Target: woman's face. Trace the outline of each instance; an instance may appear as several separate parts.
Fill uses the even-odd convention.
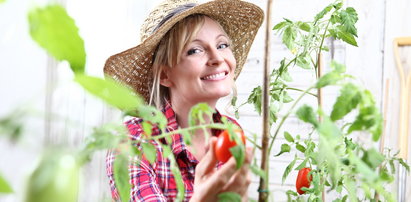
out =
[[[205,21],[198,33],[194,38],[183,50],[179,63],[170,68],[166,68],[164,76],[161,80],[161,84],[169,88],[171,100],[191,104],[195,104],[199,102],[205,102],[213,104],[220,98],[228,95],[231,91],[233,85],[234,71],[237,64],[230,46],[230,41],[228,37],[217,22],[205,16]]]

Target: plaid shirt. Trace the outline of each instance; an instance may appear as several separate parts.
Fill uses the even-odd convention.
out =
[[[161,147],[158,143],[153,141],[153,143],[157,151],[155,162],[152,164],[144,158],[133,157],[129,167],[130,182],[131,184],[130,201],[173,201],[177,194],[177,188],[176,183],[170,168],[170,160],[163,156],[163,152]],[[182,134],[174,134],[172,138],[171,148],[182,175],[185,190],[184,201],[189,201],[193,194],[194,185],[195,167],[199,162],[187,148],[184,142]],[[116,188],[113,175],[113,166],[115,155],[115,151],[110,151],[107,153],[106,164],[107,174],[109,178],[112,196],[115,201],[119,201],[119,194]],[[125,123],[130,133],[129,135],[132,140],[138,140],[143,132],[141,123],[143,119],[133,118]],[[174,111],[168,103],[162,110],[168,121],[166,132],[176,130],[179,128]],[[213,116],[213,121],[217,123],[221,122],[222,115],[217,111]],[[159,128],[153,128],[153,135],[160,135]],[[213,135],[219,134],[220,130],[215,129],[211,130]],[[230,121],[238,125],[238,123],[232,118],[225,116]],[[219,168],[222,164],[220,163],[215,167]],[[164,138],[161,143],[165,143]]]

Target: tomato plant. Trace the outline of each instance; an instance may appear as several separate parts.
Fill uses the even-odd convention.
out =
[[[297,191],[300,195],[305,193],[305,191],[301,189],[304,188],[302,187],[309,188],[312,180],[312,175],[309,175],[311,169],[307,167],[306,167],[299,170],[298,175],[296,181],[296,189]]]
[[[216,158],[220,161],[224,163],[228,161],[232,155],[231,151],[230,150],[231,148],[236,146],[237,144],[235,140],[236,137],[230,138],[230,134],[228,130],[225,130],[219,134],[217,142],[215,145],[215,150]],[[237,136],[240,136],[243,143],[244,144],[246,143],[245,138],[244,132],[241,130],[236,130],[234,131]]]

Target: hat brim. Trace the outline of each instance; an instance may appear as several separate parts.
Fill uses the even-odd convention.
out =
[[[153,80],[153,76],[151,68],[154,52],[158,44],[165,34],[179,21],[192,14],[204,14],[220,23],[223,28],[232,41],[232,48],[234,56],[237,62],[237,66],[235,70],[235,80],[239,75],[245,62],[250,49],[258,30],[262,23],[264,16],[263,11],[257,6],[251,3],[237,0],[214,0],[191,8],[176,15],[167,21],[150,36],[139,45],[122,52],[114,55],[108,58],[104,67],[104,73],[118,81],[130,87],[137,93],[144,97],[147,103],[149,100],[149,93]]]

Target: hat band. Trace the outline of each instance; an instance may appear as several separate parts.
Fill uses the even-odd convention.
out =
[[[162,25],[174,16],[183,12],[187,10],[196,6],[198,4],[194,3],[188,3],[190,4],[181,5],[176,8],[165,16],[160,22],[153,30],[152,33],[153,33],[159,29]]]

